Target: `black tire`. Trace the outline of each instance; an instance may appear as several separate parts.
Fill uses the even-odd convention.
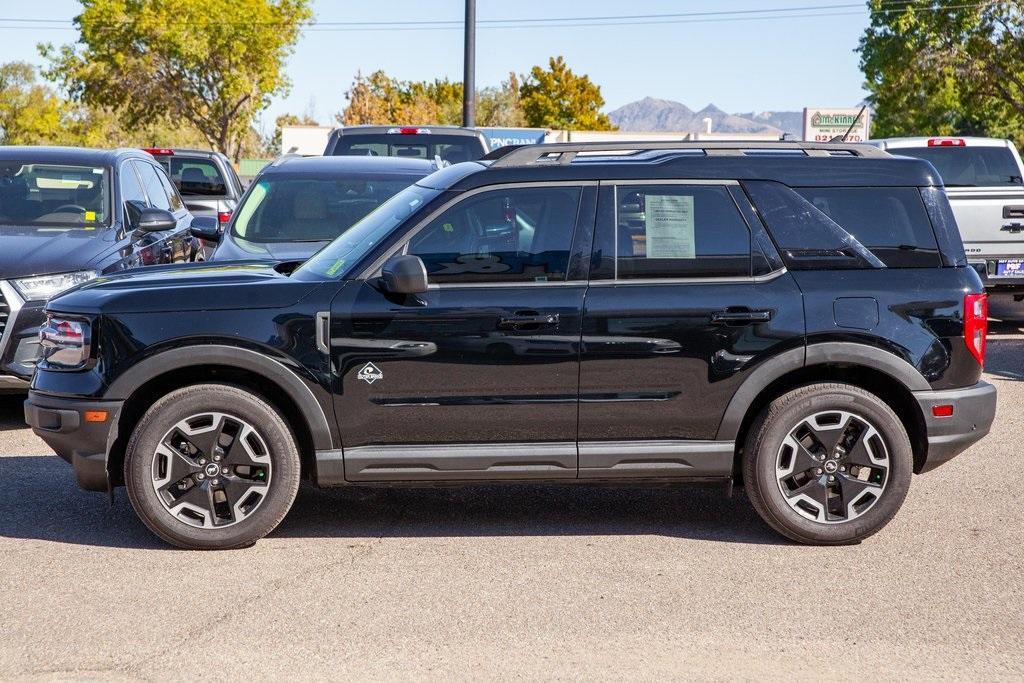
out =
[[[874,394],[853,385],[837,383],[818,383],[797,388],[775,399],[760,413],[751,426],[744,446],[743,471],[746,491],[754,508],[769,526],[788,538],[806,544],[833,545],[856,543],[879,531],[892,519],[903,503],[909,488],[913,464],[912,448],[905,428],[891,408]],[[863,494],[863,512],[841,507],[847,499],[833,495],[849,483],[851,491],[861,484],[850,474],[861,469],[855,465],[843,465],[845,474],[837,472],[832,480],[819,469],[810,469],[804,480],[807,490],[818,485],[825,490],[826,508],[812,509],[812,505],[793,498],[800,492],[787,486],[793,479],[780,482],[794,451],[783,443],[806,419],[825,414],[820,420],[833,419],[828,411],[844,411],[859,416],[853,432],[868,423],[881,439],[888,457],[887,467],[876,469],[866,468],[869,477],[881,477],[883,488]],[[847,455],[838,447],[831,451],[838,467]],[[829,496],[840,513],[833,515],[827,509]],[[834,480],[843,477],[842,481],[830,484],[818,483]],[[805,451],[821,454],[825,448]],[[792,470],[800,470],[794,461]],[[818,521],[804,515],[816,515]],[[872,436],[872,445],[879,445]],[[859,499],[851,495],[852,503]]]
[[[130,501],[138,516],[152,532],[170,544],[187,549],[235,549],[249,546],[275,529],[290,509],[297,493],[300,479],[300,460],[295,438],[283,417],[267,402],[250,391],[233,385],[203,383],[176,390],[157,401],[145,414],[135,428],[128,443],[124,467],[124,477]],[[222,414],[227,416],[221,423],[244,424],[256,432],[253,442],[260,450],[259,456],[267,462],[264,486],[239,496],[238,505],[248,503],[253,509],[244,516],[230,504],[217,509],[228,511],[223,519],[216,517],[211,506],[208,521],[225,525],[201,528],[182,520],[188,516],[175,516],[156,489],[155,481],[158,475],[157,452],[165,437],[182,422],[207,414]],[[204,481],[210,489],[215,481],[234,482],[239,492],[257,481],[241,477],[233,471],[228,475],[213,475]],[[247,477],[260,477],[259,473],[243,464],[240,470]],[[181,480],[198,487],[204,483],[193,481],[199,474],[192,474]],[[230,446],[222,463],[228,471],[233,452]],[[210,492],[207,499],[212,507],[215,493]],[[197,487],[195,496],[202,497],[202,491]],[[230,436],[225,437],[234,446],[235,440]],[[251,450],[241,451],[243,457]],[[252,434],[238,430],[237,434]]]

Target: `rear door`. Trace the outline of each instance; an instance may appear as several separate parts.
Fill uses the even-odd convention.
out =
[[[729,399],[752,370],[781,351],[803,345],[803,316],[800,291],[781,264],[740,187],[733,182],[622,182],[601,185],[595,242],[595,260],[584,312],[580,379],[579,478],[724,476],[732,470],[733,444],[714,442]]]
[[[351,481],[410,481],[486,479],[576,478],[577,399],[582,305],[587,286],[584,253],[589,254],[597,184],[562,184],[521,184],[472,190],[426,218],[400,249],[420,257],[426,265],[431,288],[420,296],[396,296],[383,291],[376,276],[347,286],[333,303],[330,318],[330,343],[335,373],[335,409],[344,445],[345,477]]]

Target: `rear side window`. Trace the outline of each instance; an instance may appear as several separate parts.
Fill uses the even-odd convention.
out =
[[[170,157],[169,170],[172,182],[182,195],[191,196],[224,196],[228,194],[228,189],[225,180],[213,161],[202,159],[192,159],[184,157]]]
[[[888,150],[893,155],[909,156],[930,162],[937,170],[945,185],[951,187],[996,186],[1021,186],[1024,181],[1017,163],[1010,149],[1006,147],[935,146],[915,148],[892,148]]]
[[[830,218],[869,250],[888,267],[900,268],[917,267],[936,267],[941,265],[937,242],[924,204],[918,188],[894,187],[830,187],[824,188],[793,188],[817,209]]]
[[[698,185],[621,185],[616,187],[616,246],[617,278],[622,279],[750,276],[750,232],[732,197],[724,186]]]

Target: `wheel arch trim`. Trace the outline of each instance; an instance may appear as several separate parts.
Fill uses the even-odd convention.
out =
[[[777,380],[792,372],[808,367],[831,364],[842,364],[860,366],[885,374],[905,387],[909,392],[931,390],[930,386],[918,370],[908,362],[889,352],[873,346],[850,342],[820,342],[796,349],[789,350],[769,359],[751,373],[734,394],[727,407],[719,426],[715,440],[735,440],[738,436],[743,421],[750,407],[765,388]]]
[[[331,449],[335,446],[329,421],[323,407],[305,382],[293,371],[275,359],[255,351],[237,346],[204,344],[179,347],[161,352],[134,365],[123,373],[110,386],[104,398],[126,400],[141,387],[151,380],[166,373],[201,365],[219,365],[246,371],[259,375],[281,389],[292,400],[302,413],[316,449]]]

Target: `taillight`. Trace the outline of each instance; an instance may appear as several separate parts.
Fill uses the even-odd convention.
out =
[[[414,127],[399,127],[388,129],[387,134],[394,134],[409,135],[428,134],[432,133],[430,129]]]
[[[964,298],[964,340],[968,349],[980,365],[984,365],[988,319],[987,293],[967,294]]]
[[[959,138],[930,138],[927,142],[927,146],[931,147],[938,146],[952,146],[961,147],[966,146],[966,140]]]
[[[144,148],[143,150],[155,156],[160,155],[166,156],[167,155],[173,155],[174,153],[173,149],[163,148]]]
[[[231,212],[218,212],[217,216],[219,225],[223,227],[229,222],[232,214]]]

